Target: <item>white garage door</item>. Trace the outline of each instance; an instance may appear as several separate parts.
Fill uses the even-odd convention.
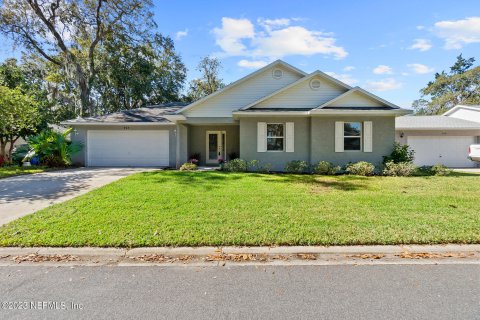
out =
[[[137,130],[133,131],[121,130],[89,130],[87,141],[87,166],[169,166],[169,130]]]
[[[415,158],[414,163],[417,165],[429,165],[442,164],[449,167],[473,167],[474,163],[467,158],[469,145],[474,143],[474,137],[470,136],[445,136],[441,137],[437,136],[409,136],[407,142],[415,152]]]

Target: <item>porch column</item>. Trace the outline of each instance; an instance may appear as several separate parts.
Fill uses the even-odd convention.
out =
[[[178,168],[184,163],[188,161],[188,128],[186,125],[182,124],[177,124],[176,131],[176,167]]]

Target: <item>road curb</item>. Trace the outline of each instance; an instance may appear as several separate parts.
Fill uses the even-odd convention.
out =
[[[231,246],[221,247],[159,247],[121,248],[79,247],[4,247],[0,248],[0,256],[9,255],[26,255],[30,254],[49,255],[103,256],[106,257],[130,257],[144,255],[186,255],[201,256],[219,254],[287,254],[291,255],[298,254],[392,254],[406,252],[416,253],[423,252],[437,253],[454,252],[476,252],[480,253],[480,244],[463,245],[451,244],[444,245],[396,245],[350,246],[288,246],[268,247],[264,246],[260,247],[235,247]]]

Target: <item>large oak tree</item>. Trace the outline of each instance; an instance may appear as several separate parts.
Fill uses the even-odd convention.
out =
[[[0,12],[0,31],[31,52],[37,54],[58,68],[74,82],[74,96],[78,115],[95,114],[94,107],[92,100],[92,88],[99,71],[96,64],[97,56],[104,41],[108,36],[113,37],[117,35],[127,37],[132,41],[142,41],[153,26],[150,0],[4,0]]]

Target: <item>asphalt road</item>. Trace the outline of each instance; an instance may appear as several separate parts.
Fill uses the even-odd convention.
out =
[[[0,268],[0,295],[2,303],[0,314],[1,319],[61,318],[68,319],[291,319],[480,319],[480,265],[375,265],[371,266],[286,266],[200,267],[74,267],[17,266]],[[7,310],[19,301],[28,310]],[[55,304],[61,310],[49,310]]]

